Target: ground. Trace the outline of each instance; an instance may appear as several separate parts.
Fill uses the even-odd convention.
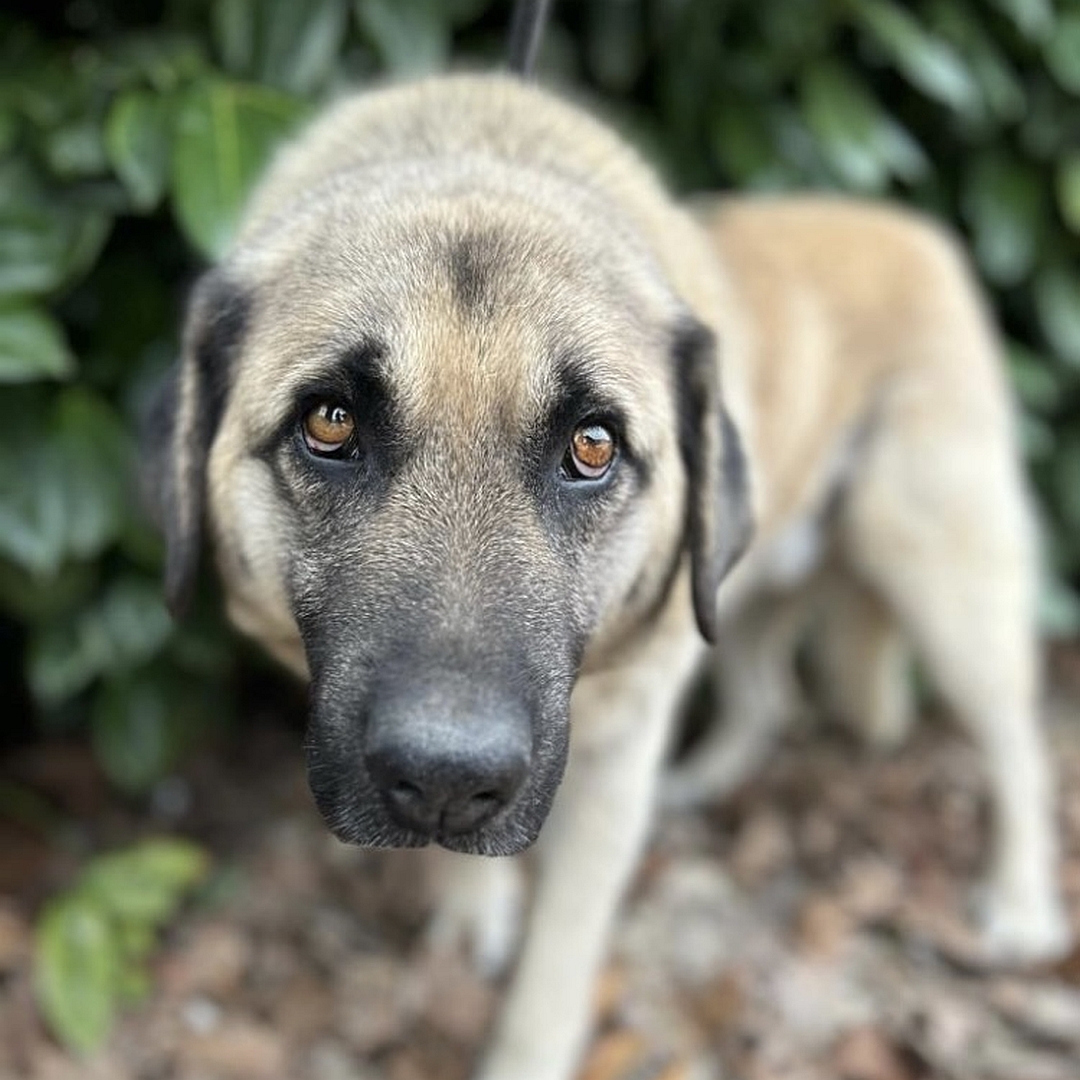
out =
[[[888,758],[874,759],[841,734],[807,723],[789,734],[764,772],[719,809],[663,817],[621,915],[608,966],[596,989],[597,1032],[580,1080],[1076,1080],[1080,1075],[1080,951],[1051,967],[1005,972],[981,967],[965,913],[985,855],[986,807],[977,754],[945,718],[928,714],[910,745]],[[170,928],[153,963],[153,995],[122,1018],[104,1051],[89,1061],[75,1062],[47,1036],[33,1007],[29,956],[31,919],[45,894],[71,878],[80,857],[17,827],[0,824],[0,1080],[465,1080],[500,995],[458,956],[434,953],[422,934],[430,902],[422,853],[369,854],[344,847],[326,834],[306,793],[297,731],[271,722],[246,725],[243,736],[209,749],[155,792],[150,809],[109,796],[83,747],[45,743],[9,756],[7,773],[79,818],[86,847],[111,847],[149,832],[174,831],[204,842],[216,859],[211,887]],[[1062,788],[1063,884],[1073,923],[1080,930],[1080,661],[1074,651],[1058,652],[1047,724]]]

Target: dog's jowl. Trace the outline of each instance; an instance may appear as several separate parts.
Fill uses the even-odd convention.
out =
[[[821,584],[833,601],[835,683],[844,702],[882,739],[901,728],[899,646],[910,647],[984,750],[998,825],[985,924],[987,947],[1008,960],[1051,955],[1065,940],[1056,891],[1051,787],[1038,727],[1033,542],[997,345],[960,256],[933,227],[898,212],[833,200],[717,201],[691,215],[674,205],[633,151],[586,114],[509,76],[452,76],[343,99],[277,158],[251,203],[232,249],[195,290],[173,395],[163,482],[170,600],[179,607],[192,576],[203,521],[211,532],[232,619],[312,685],[307,759],[312,792],[330,828],[345,841],[377,846],[438,845],[459,853],[462,878],[478,896],[515,865],[504,859],[539,840],[535,892],[514,979],[480,1073],[487,1080],[568,1080],[586,1035],[591,988],[613,912],[645,838],[660,764],[681,697],[715,643],[741,728],[769,730],[792,604]],[[678,781],[696,798],[725,782],[724,750],[689,765]]]

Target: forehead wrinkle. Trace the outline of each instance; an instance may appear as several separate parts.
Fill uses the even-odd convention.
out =
[[[426,426],[479,434],[494,421],[509,428],[519,427],[536,406],[539,398],[536,384],[543,381],[543,354],[534,319],[504,307],[489,317],[477,318],[459,304],[453,283],[444,277],[435,279],[418,295],[413,295],[399,350],[390,360],[405,411]]]

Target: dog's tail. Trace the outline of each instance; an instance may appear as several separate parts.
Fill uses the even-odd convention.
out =
[[[531,76],[551,5],[551,0],[517,0],[513,11],[507,46],[507,62],[511,72],[525,79]]]

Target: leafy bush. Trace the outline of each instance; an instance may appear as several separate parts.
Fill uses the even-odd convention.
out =
[[[97,1048],[109,1032],[118,1004],[139,1002],[151,988],[144,963],[155,942],[155,932],[170,919],[185,894],[205,876],[209,863],[203,851],[188,842],[172,839],[147,840],[125,850],[92,859],[73,888],[52,899],[42,913],[36,928],[36,993],[42,1012],[59,1038],[73,1051],[85,1053]]]
[[[82,0],[60,8],[36,4],[0,19],[0,377],[0,604],[21,656],[21,680],[7,700],[28,700],[45,727],[88,726],[101,761],[116,784],[137,793],[168,767],[202,719],[222,717],[236,651],[211,596],[184,627],[172,626],[159,598],[160,545],[136,507],[134,421],[175,349],[181,299],[203,260],[221,252],[243,197],[273,146],[327,95],[381,74],[442,69],[452,57],[490,63],[499,56],[510,5],[482,0],[171,0]],[[1025,443],[1045,514],[1053,572],[1048,625],[1071,634],[1080,624],[1073,585],[1080,577],[1080,271],[1080,1],[1059,0],[590,0],[557,6],[542,63],[550,80],[589,89],[607,115],[654,158],[676,188],[833,188],[906,199],[952,221],[967,237],[1009,337],[1016,385],[1023,403]]]

